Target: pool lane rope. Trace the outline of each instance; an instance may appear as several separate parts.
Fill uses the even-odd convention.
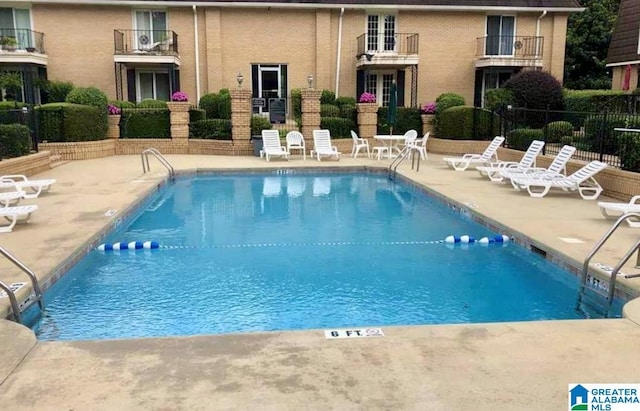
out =
[[[477,243],[485,245],[496,243],[505,243],[510,241],[510,237],[504,235],[500,235],[493,237],[484,237],[478,240],[471,236],[467,235],[457,236],[451,235],[442,240],[420,241],[367,242],[325,242],[303,243],[269,243],[247,244],[223,244],[207,246],[199,246],[161,245],[156,241],[145,241],[119,242],[108,244],[102,244],[97,247],[98,251],[143,250],[162,249],[167,250],[190,249],[239,248],[278,247],[317,246],[338,246],[353,245],[382,246],[405,245],[452,244],[468,244]]]

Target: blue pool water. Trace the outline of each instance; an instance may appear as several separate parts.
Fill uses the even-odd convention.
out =
[[[574,311],[578,279],[516,244],[452,245],[441,242],[450,234],[494,237],[496,234],[413,188],[370,174],[276,174],[270,175],[208,175],[179,179],[146,204],[140,215],[108,238],[106,242],[158,240],[162,249],[108,252],[92,251],[46,294],[47,313],[34,327],[41,340],[99,339],[341,327],[485,322],[580,318]]]

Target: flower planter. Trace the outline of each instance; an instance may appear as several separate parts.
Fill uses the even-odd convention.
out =
[[[421,116],[423,128],[422,133],[423,131],[423,135],[429,132],[433,135],[434,129],[434,124],[435,114],[422,114]]]
[[[167,102],[167,106],[170,111],[173,112],[188,112],[191,106],[191,102],[182,102],[170,101],[172,102]]]

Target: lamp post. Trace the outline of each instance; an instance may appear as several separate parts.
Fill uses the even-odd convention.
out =
[[[242,89],[242,85],[244,78],[241,72],[240,71],[237,75],[236,79],[238,84],[238,88],[241,89]]]
[[[307,77],[308,88],[311,89],[313,85],[313,82],[314,78],[312,74],[309,74]]]

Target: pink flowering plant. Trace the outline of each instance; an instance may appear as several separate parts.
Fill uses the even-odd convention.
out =
[[[171,100],[175,102],[184,102],[188,101],[188,97],[186,93],[179,91],[177,91],[173,93],[171,97]]]
[[[359,99],[359,102],[362,103],[376,103],[377,101],[376,97],[374,94],[366,92],[362,93]]]
[[[424,106],[422,108],[422,113],[425,114],[435,114],[436,112],[436,108],[437,106],[435,102],[431,102],[424,104]]]
[[[118,107],[112,104],[108,104],[108,111],[109,115],[117,115],[121,114],[121,109]]]

